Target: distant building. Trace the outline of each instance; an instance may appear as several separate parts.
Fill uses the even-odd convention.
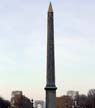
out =
[[[76,98],[79,94],[79,92],[78,91],[74,91],[72,90],[67,92],[67,96],[70,96],[74,101]]]
[[[62,97],[57,97],[56,100],[56,108],[72,108],[73,103],[71,97],[69,96],[60,96]]]
[[[22,91],[14,91],[12,92],[11,103],[11,108],[33,108],[32,104],[30,100],[31,99],[29,99],[23,95]]]
[[[23,95],[22,91],[13,91],[11,95],[11,97],[14,97],[18,95],[18,96],[22,96]]]
[[[79,108],[79,92],[77,91],[70,90],[72,91],[68,91],[67,94],[67,95],[71,97],[73,101],[73,106],[71,107],[75,108]]]

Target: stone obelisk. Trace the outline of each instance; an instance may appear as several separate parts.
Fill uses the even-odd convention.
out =
[[[50,3],[48,11],[47,26],[47,79],[46,83],[47,83],[45,88],[46,92],[46,108],[56,108],[56,88],[57,90],[55,83],[55,64],[54,49],[54,26],[53,11],[52,4]]]

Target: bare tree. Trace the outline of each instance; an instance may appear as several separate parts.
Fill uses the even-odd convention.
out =
[[[10,102],[8,100],[4,100],[4,99],[0,97],[0,108],[8,108],[10,106]]]
[[[88,99],[90,104],[92,108],[95,108],[95,89],[90,89],[88,92]]]

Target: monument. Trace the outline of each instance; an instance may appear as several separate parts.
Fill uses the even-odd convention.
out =
[[[35,103],[35,108],[39,108],[39,104],[41,107],[41,108],[45,108],[45,102],[41,100],[36,100]]]
[[[57,88],[55,84],[55,64],[54,49],[54,23],[53,19],[54,21],[53,16],[53,11],[52,4],[50,3],[48,11],[48,15],[47,22],[48,23],[47,26],[47,31],[48,29],[47,34],[47,76],[46,80],[47,78],[46,85],[45,89],[46,91],[46,108],[56,108],[56,90]]]

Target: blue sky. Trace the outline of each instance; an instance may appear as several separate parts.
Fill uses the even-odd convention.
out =
[[[30,0],[1,0],[0,3],[0,95],[5,98],[10,99],[11,91],[16,90],[22,90],[26,96],[36,99],[44,99],[45,95],[44,86],[45,88],[46,74],[46,56],[47,22],[47,12],[48,6],[50,1],[40,0],[41,1],[35,0],[36,1]],[[86,93],[90,88],[94,88],[95,80],[94,75],[95,77],[95,29],[94,31],[95,25],[95,1],[93,0],[51,0],[54,9],[55,35],[55,58],[56,64],[55,62],[56,68],[56,84],[58,88],[57,92],[57,96],[60,96],[64,94],[69,90],[77,90],[81,93]]]

